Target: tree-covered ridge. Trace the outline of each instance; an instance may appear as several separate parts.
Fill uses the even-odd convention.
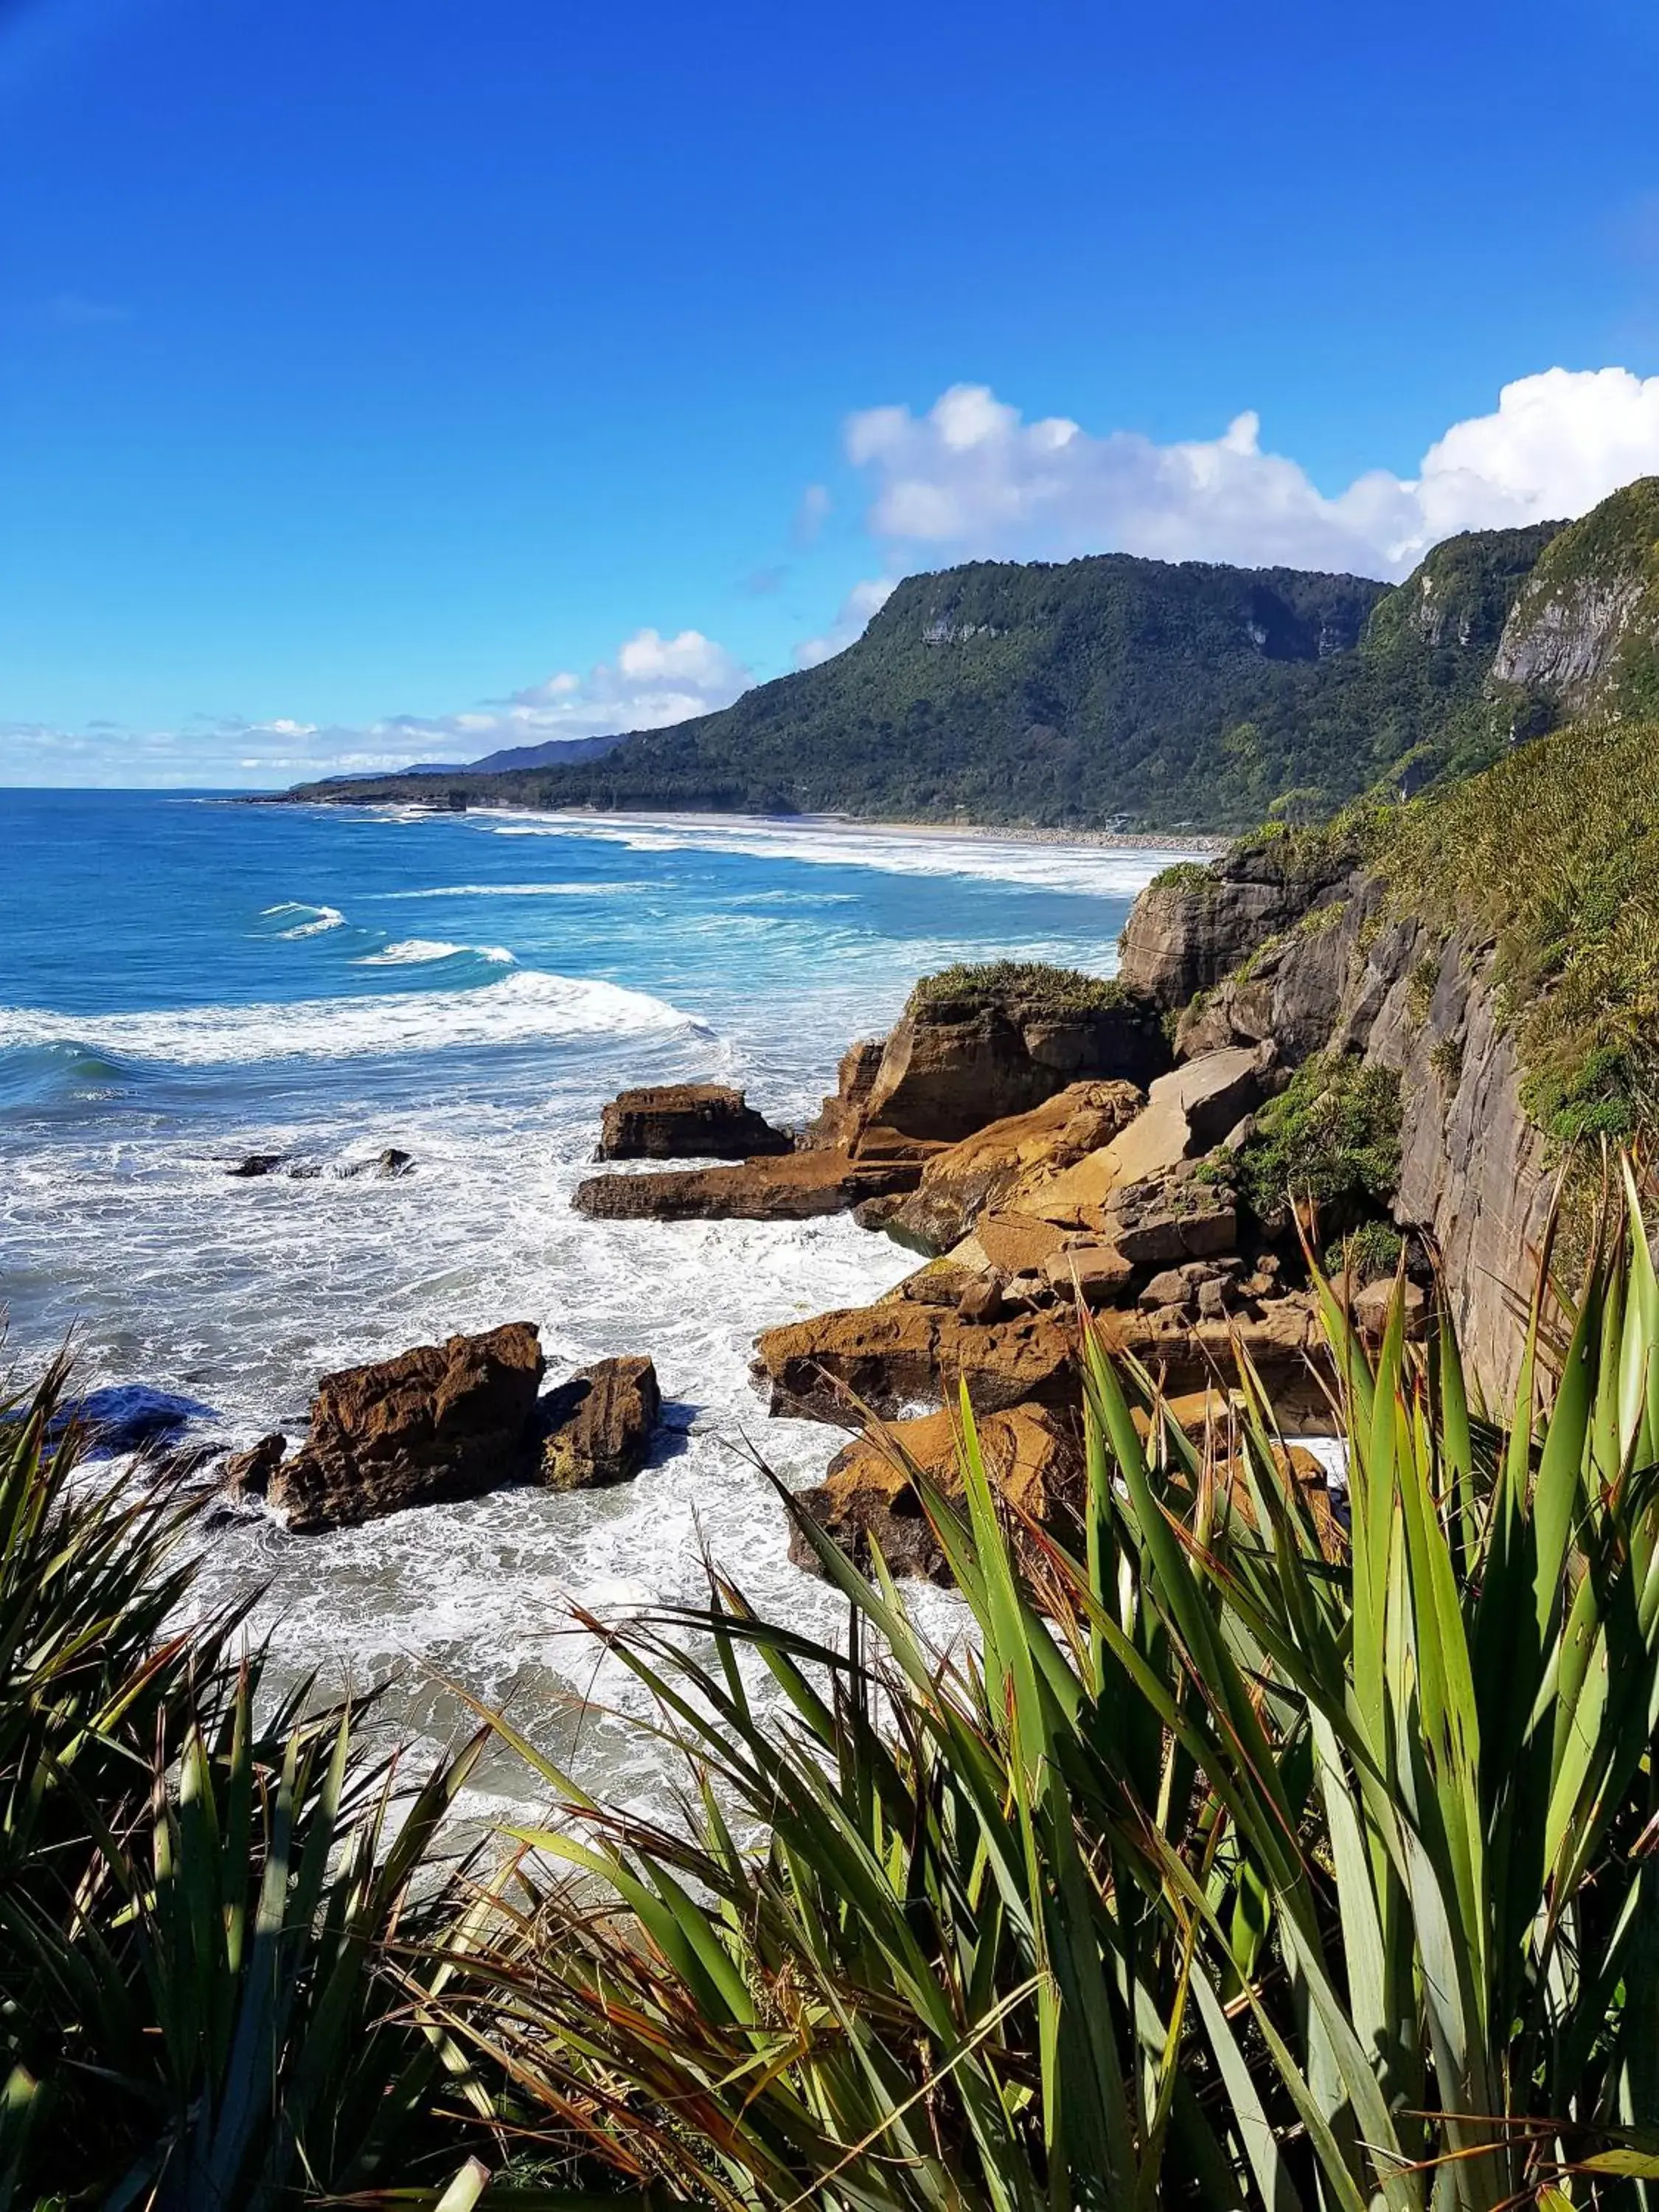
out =
[[[628,738],[600,763],[445,780],[477,799],[529,805],[700,806],[1153,829],[1243,827],[1273,814],[1310,819],[1368,791],[1480,766],[1500,751],[1516,721],[1516,702],[1486,696],[1493,657],[1516,592],[1559,525],[1469,534],[1436,548],[1407,584],[1394,588],[1352,576],[1097,556],[1063,564],[975,563],[905,580],[855,645],[821,666],[756,687],[724,711]],[[432,785],[398,778],[353,786],[352,799],[428,795]]]

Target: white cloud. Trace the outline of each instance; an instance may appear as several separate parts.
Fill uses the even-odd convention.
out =
[[[76,733],[40,724],[0,723],[0,763],[27,782],[94,784],[139,782],[203,786],[296,781],[325,775],[392,770],[422,761],[469,761],[504,748],[666,726],[725,706],[748,685],[750,674],[723,646],[693,629],[669,636],[646,627],[583,675],[563,670],[502,700],[434,717],[398,714],[362,726],[321,726],[286,717],[256,722],[226,715],[196,716],[183,732],[140,732],[104,723]]]
[[[1115,549],[1160,557],[1346,568],[1398,577],[1438,540],[1458,531],[1578,514],[1632,477],[1659,470],[1659,377],[1643,380],[1620,368],[1575,372],[1556,368],[1504,386],[1496,412],[1456,423],[1429,448],[1414,478],[1369,471],[1334,497],[1323,495],[1297,461],[1261,449],[1259,417],[1244,411],[1216,439],[1160,444],[1133,431],[1092,434],[1063,416],[1030,422],[983,386],[952,386],[922,416],[890,405],[855,413],[846,425],[846,453],[873,486],[868,526],[894,550],[926,547],[946,556],[1061,557]]]
[[[809,547],[817,541],[832,509],[833,501],[828,487],[819,482],[805,486],[798,507],[792,528],[792,538],[798,547]]]
[[[854,642],[896,586],[896,578],[864,580],[854,585],[842,602],[835,622],[825,633],[805,639],[798,644],[793,653],[797,669],[811,668],[836,655]]]

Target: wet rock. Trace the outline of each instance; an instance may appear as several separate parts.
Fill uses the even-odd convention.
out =
[[[736,1161],[792,1151],[794,1139],[787,1132],[775,1128],[747,1103],[743,1091],[719,1085],[680,1084],[624,1090],[603,1109],[600,1139],[594,1158],[599,1160],[718,1158]]]
[[[963,1488],[953,1415],[942,1412],[895,1424],[885,1434],[859,1438],[837,1453],[823,1483],[799,1496],[799,1508],[831,1534],[858,1565],[868,1569],[875,1546],[896,1576],[951,1581],[945,1557],[904,1461],[921,1469],[946,1497],[960,1498]],[[988,1479],[1009,1505],[1042,1526],[1064,1534],[1079,1504],[1083,1488],[1083,1465],[1073,1419],[1041,1406],[1020,1405],[976,1421],[976,1433]],[[792,1527],[790,1558],[809,1571],[822,1571],[817,1553],[799,1525]]]
[[[285,1436],[278,1431],[262,1437],[251,1448],[226,1460],[221,1486],[232,1498],[241,1501],[262,1501],[268,1497],[271,1478],[286,1455],[287,1440]]]
[[[660,1393],[653,1361],[641,1356],[606,1359],[577,1374],[542,1400],[538,1414],[544,1431],[539,1474],[544,1486],[560,1491],[611,1484],[632,1478],[644,1463],[660,1415]]]
[[[146,1384],[127,1383],[102,1386],[88,1392],[62,1408],[51,1423],[48,1432],[54,1441],[72,1425],[80,1431],[84,1457],[95,1461],[137,1452],[159,1453],[174,1446],[191,1422],[218,1419],[215,1409],[201,1401]]]
[[[592,1177],[580,1184],[572,1200],[575,1210],[598,1218],[708,1219],[712,1218],[799,1219],[843,1212],[868,1200],[902,1194],[914,1188],[922,1170],[915,1161],[863,1162],[837,1152],[802,1152],[757,1158],[733,1165]]]
[[[241,1179],[251,1179],[266,1176],[277,1171],[283,1164],[283,1154],[260,1152],[247,1155],[239,1161],[227,1165],[225,1171],[228,1177]]]
[[[1135,1117],[1146,1103],[1144,1093],[1130,1083],[1113,1081],[1073,1084],[1028,1113],[995,1121],[927,1160],[917,1190],[894,1207],[883,1225],[927,1250],[947,1251],[988,1212],[1028,1212],[1030,1201],[1060,1173],[1107,1145]]]
[[[477,1336],[461,1336],[323,1377],[313,1405],[307,1442],[268,1469],[268,1500],[296,1532],[311,1533],[356,1523],[409,1506],[474,1495],[531,1473],[536,1455],[536,1404],[544,1364],[534,1324],[518,1322]]]

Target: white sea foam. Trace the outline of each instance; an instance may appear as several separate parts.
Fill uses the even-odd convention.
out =
[[[502,810],[477,810],[472,818],[497,836],[580,838],[620,844],[641,854],[687,850],[738,854],[758,860],[853,867],[907,876],[956,876],[1115,899],[1133,896],[1172,860],[1184,856],[1176,850],[1042,842],[860,829],[830,822],[785,824],[757,817],[534,817],[527,820]]]
[[[345,918],[340,909],[326,905],[314,905],[305,902],[283,902],[263,910],[263,919],[291,914],[311,917],[276,933],[285,939],[300,939],[326,933],[342,925]]]
[[[515,964],[515,955],[507,947],[475,945],[441,940],[412,939],[392,943],[375,953],[362,956],[352,964],[362,966],[396,966],[426,963],[471,954],[503,967]]]
[[[232,1064],[284,1059],[421,1054],[443,1048],[697,1031],[701,1024],[663,1000],[601,981],[516,969],[500,981],[468,990],[419,992],[274,1004],[199,1006],[140,1013],[77,1015],[22,1007],[0,1007],[0,1048],[72,1042],[145,1060],[185,1065]]]

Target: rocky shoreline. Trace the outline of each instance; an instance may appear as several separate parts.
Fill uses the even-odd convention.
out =
[[[770,1413],[828,1423],[852,1434],[800,1510],[864,1561],[875,1544],[893,1569],[940,1578],[945,1564],[912,1479],[916,1468],[951,1486],[958,1395],[973,1407],[992,1476],[1017,1515],[1064,1538],[1075,1528],[1082,1480],[1080,1345],[1085,1321],[1107,1350],[1137,1365],[1184,1427],[1200,1435],[1224,1418],[1242,1358],[1253,1366],[1286,1419],[1310,1432],[1328,1427],[1332,1385],[1308,1259],[1320,1246],[1360,1329],[1371,1331],[1401,1267],[1412,1316],[1422,1315],[1437,1261],[1483,1385],[1482,1346],[1507,1338],[1481,1255],[1536,1218],[1545,1181],[1482,981],[1480,947],[1427,942],[1350,852],[1285,844],[1237,848],[1209,867],[1169,871],[1136,902],[1114,981],[1004,963],[923,978],[890,1035],[851,1045],[817,1115],[799,1132],[773,1127],[729,1086],[684,1084],[623,1091],[604,1111],[592,1175],[574,1194],[576,1209],[602,1219],[801,1219],[841,1212],[914,1252],[916,1267],[876,1302],[775,1325],[755,1340],[751,1376]],[[532,1325],[516,1323],[323,1378],[298,1449],[273,1435],[228,1466],[225,1487],[307,1534],[513,1481],[560,1490],[629,1479],[647,1461],[660,1398],[648,1358],[605,1360],[543,1393],[544,1360]],[[813,1540],[798,1525],[792,1557],[819,1565]],[[1322,1478],[1298,1462],[1286,1471],[1312,1493]]]

